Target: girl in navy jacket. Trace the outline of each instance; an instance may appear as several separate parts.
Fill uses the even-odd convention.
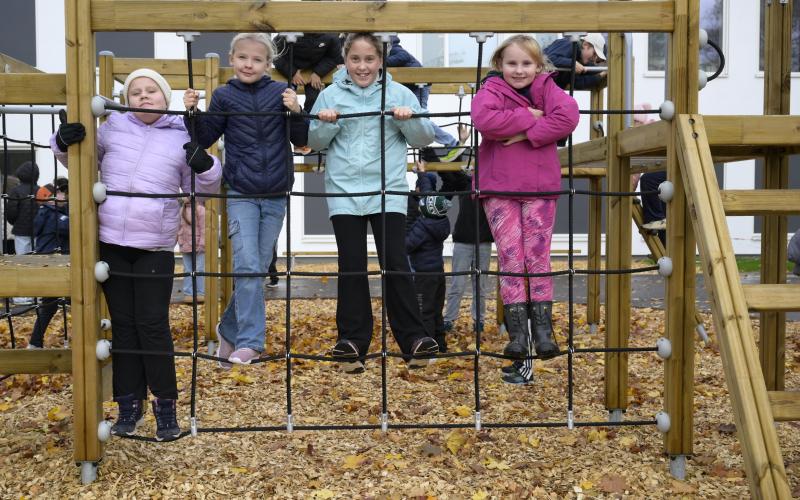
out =
[[[299,147],[306,144],[308,124],[302,117],[290,117],[290,133],[286,136],[286,117],[282,115],[260,116],[243,115],[198,115],[196,125],[196,140],[204,148],[209,147],[224,134],[226,160],[223,170],[223,177],[229,195],[254,195],[253,198],[231,198],[227,200],[228,233],[233,249],[233,271],[237,273],[266,274],[286,210],[285,192],[291,189],[293,182],[293,169],[287,172],[288,150],[287,139]],[[236,76],[214,92],[208,112],[235,112],[246,113],[290,110],[297,113],[302,111],[295,92],[284,83],[274,81],[266,73],[276,52],[272,41],[264,33],[240,33],[232,39],[229,60]],[[248,364],[263,352],[265,340],[265,307],[262,277],[234,277],[234,295],[217,326],[220,345],[216,356],[228,359],[230,363],[219,362],[221,367],[230,369],[232,363]],[[189,88],[184,95],[184,103],[187,109],[197,106],[199,94]],[[254,196],[273,194],[269,197]]]

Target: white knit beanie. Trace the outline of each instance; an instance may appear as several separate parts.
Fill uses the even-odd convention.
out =
[[[128,89],[131,82],[135,79],[141,77],[146,77],[151,79],[156,83],[163,93],[168,108],[170,104],[171,94],[171,88],[167,81],[157,72],[151,69],[145,68],[141,68],[135,70],[128,75],[123,86],[122,94],[125,98],[127,104],[131,103],[128,98]]]

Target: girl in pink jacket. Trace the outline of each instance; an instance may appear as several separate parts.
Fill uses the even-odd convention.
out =
[[[113,350],[174,352],[169,322],[169,311],[174,269],[174,251],[179,225],[180,206],[176,197],[137,197],[111,195],[98,206],[99,237],[99,258],[110,266],[111,275],[102,285],[111,318]],[[194,170],[196,193],[217,192],[221,175],[220,162],[191,141],[180,116],[152,113],[146,110],[167,110],[172,92],[166,79],[151,69],[137,69],[126,78],[122,93],[129,107],[144,109],[140,112],[112,113],[97,131],[97,154],[101,180],[109,191],[171,195],[191,191],[191,177]],[[112,352],[113,396],[119,407],[119,416],[112,428],[112,435],[132,435],[143,420],[148,388],[155,398],[152,404],[157,426],[156,439],[162,441],[177,439],[181,433],[176,416],[177,389],[174,357],[167,355],[144,355]],[[67,147],[84,139],[85,131],[81,123],[64,123],[51,138],[51,147],[60,161],[66,165]],[[122,273],[145,277],[126,276]],[[162,275],[151,278],[146,275]]]
[[[491,61],[493,69],[472,102],[471,113],[475,126],[482,136],[478,158],[478,186],[482,192],[537,192],[536,196],[484,194],[480,195],[497,247],[500,271],[511,273],[546,273],[550,271],[550,247],[561,174],[556,142],[571,133],[577,126],[579,114],[576,102],[555,84],[550,66],[535,39],[526,35],[516,35],[505,40],[495,51]],[[540,359],[549,359],[559,354],[559,348],[553,337],[551,315],[553,290],[552,277],[530,277],[526,288],[526,277],[501,276],[500,291],[504,305],[505,324],[511,340],[504,349],[504,354],[521,360],[528,357],[532,347]],[[524,363],[516,362],[512,369],[506,369],[503,381],[524,385],[532,380],[532,360],[526,359]],[[528,328],[529,317],[533,327],[532,336]]]

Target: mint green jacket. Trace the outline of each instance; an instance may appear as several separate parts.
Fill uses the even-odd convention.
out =
[[[365,117],[339,119],[335,124],[312,119],[309,130],[308,145],[314,150],[328,149],[325,170],[325,187],[327,194],[381,191],[381,163],[380,116]],[[385,170],[387,191],[410,191],[406,178],[407,164],[407,144],[416,147],[423,147],[433,142],[434,132],[432,124],[428,118],[415,118],[401,121],[385,116]],[[362,88],[351,81],[345,68],[341,68],[333,77],[333,83],[321,92],[311,112],[316,115],[321,109],[334,109],[341,114],[346,114],[381,110],[381,87],[380,78],[366,88]],[[329,216],[340,215],[367,215],[381,212],[381,195],[328,197]],[[404,86],[392,81],[391,75],[387,75],[386,110],[402,105],[411,108],[415,114],[423,111],[414,94]],[[386,211],[405,214],[407,209],[407,196],[386,195]]]

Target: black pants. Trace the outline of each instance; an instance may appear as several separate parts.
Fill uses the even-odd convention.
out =
[[[337,215],[331,217],[338,248],[338,264],[340,272],[365,272],[367,268],[367,223],[371,226],[374,235],[379,258],[383,269],[395,271],[410,271],[405,248],[405,217],[402,213],[386,213],[386,252],[381,246],[383,231],[381,214],[372,214],[365,216]],[[338,281],[338,297],[336,318],[339,338],[354,342],[362,355],[367,353],[372,338],[373,320],[368,278],[365,274],[353,276],[339,276]],[[425,335],[412,278],[408,275],[386,275],[385,299],[389,323],[396,340],[404,354],[410,352],[413,342]]]
[[[304,85],[304,89],[305,99],[303,108],[306,113],[311,113],[313,106],[321,91],[315,88],[309,83],[309,84]]]
[[[657,194],[642,194],[643,220],[645,224],[651,222],[664,219],[666,218],[666,204],[660,199]],[[657,191],[660,184],[666,180],[666,172],[658,172],[644,173],[640,178],[640,187],[641,191]],[[664,245],[666,244],[665,237],[667,231],[659,230],[658,235]]]
[[[131,278],[112,275],[102,286],[107,300],[112,326],[112,349],[124,349],[173,352],[174,348],[169,323],[169,307],[173,281],[172,277],[160,278]],[[174,357],[161,355],[113,354],[113,392],[115,397],[132,394],[138,399],[146,399],[148,387],[155,397],[163,399],[178,399]],[[100,258],[109,264],[111,272],[121,272],[145,274],[174,274],[174,254],[167,251],[148,251],[100,242],[99,250]]]
[[[444,331],[443,310],[445,302],[445,297],[446,285],[444,276],[422,275],[414,275],[414,282],[426,335],[430,337],[435,338],[440,345],[440,349],[446,348]],[[445,271],[441,269],[437,271]]]
[[[37,317],[29,342],[29,344],[39,347],[43,347],[44,336],[51,320],[58,310],[60,298],[50,297],[44,297],[40,303],[37,312]]]
[[[277,262],[278,258],[277,253],[277,241],[274,247],[271,261],[268,267],[268,271],[269,275],[271,281],[277,282],[278,278],[277,273]]]

